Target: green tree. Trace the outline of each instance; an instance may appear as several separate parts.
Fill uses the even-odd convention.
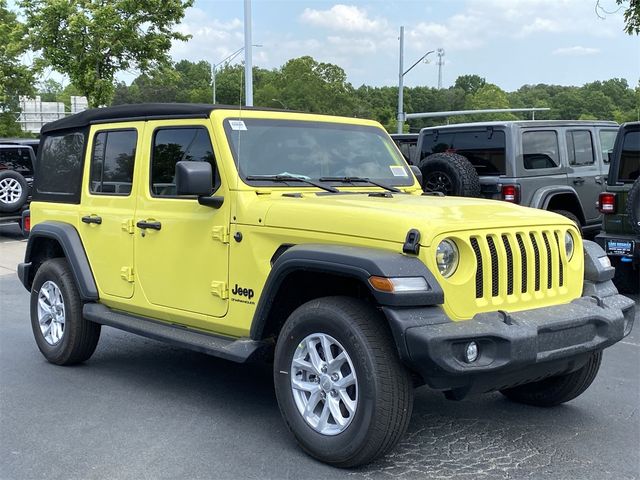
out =
[[[466,97],[466,109],[472,110],[489,109],[495,109],[510,108],[510,104],[506,93],[496,85],[488,83],[479,88],[474,94]],[[503,120],[511,120],[518,119],[511,113],[503,113],[477,114],[466,116],[463,118],[456,118],[455,122],[464,121],[480,121]]]
[[[186,8],[192,5],[193,0],[21,0],[20,4],[23,8],[29,30],[29,41],[32,49],[41,53],[40,63],[67,75],[71,81],[88,100],[91,107],[110,103],[114,93],[114,78],[117,73],[124,70],[136,69],[143,72],[168,62],[167,54],[173,40],[186,40],[190,37],[171,30],[182,19]]]
[[[617,5],[628,5],[624,12],[625,28],[625,32],[630,35],[635,34],[640,34],[640,0],[616,0]]]
[[[455,82],[454,87],[464,90],[465,94],[475,94],[479,90],[486,85],[486,79],[475,74],[470,75],[463,75],[458,77]]]
[[[25,26],[17,19],[16,14],[8,9],[6,0],[0,0],[0,32],[2,32],[2,39],[0,43],[0,136],[14,136],[23,134],[16,120],[19,114],[19,95],[33,95],[34,73],[32,69],[21,63],[20,58],[27,48],[25,40],[26,32]]]

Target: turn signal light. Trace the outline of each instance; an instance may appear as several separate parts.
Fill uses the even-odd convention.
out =
[[[519,203],[520,199],[520,190],[519,185],[502,185],[502,200],[512,203]]]
[[[610,214],[615,212],[616,206],[616,195],[613,193],[607,192],[603,192],[599,194],[598,209],[601,213],[606,214]]]

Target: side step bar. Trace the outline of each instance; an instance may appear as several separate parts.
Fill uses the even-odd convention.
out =
[[[246,338],[237,339],[212,335],[183,327],[164,323],[147,318],[119,312],[97,303],[86,303],[83,308],[83,317],[90,321],[115,328],[180,347],[196,351],[240,363],[244,363],[258,351],[270,346],[267,342],[256,341]]]

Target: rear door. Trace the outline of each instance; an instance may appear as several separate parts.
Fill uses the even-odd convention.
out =
[[[597,208],[598,195],[604,190],[601,168],[596,159],[593,136],[591,130],[585,129],[570,129],[565,132],[568,162],[568,182],[576,191],[579,197],[587,223],[600,222],[600,214]]]
[[[91,128],[87,148],[88,160],[85,164],[82,199],[80,210],[79,232],[101,295],[110,295],[123,298],[131,298],[134,292],[133,273],[133,216],[136,205],[136,196],[134,176],[138,175],[136,168],[140,151],[138,143],[142,137],[144,122],[133,122],[125,124],[95,126]]]

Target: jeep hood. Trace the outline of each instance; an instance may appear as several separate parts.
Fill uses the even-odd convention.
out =
[[[572,225],[570,220],[553,213],[494,200],[457,197],[422,196],[409,194],[395,194],[391,197],[370,196],[366,193],[343,193],[337,194],[306,194],[301,197],[276,197],[266,213],[264,225],[272,227],[313,231],[403,243],[409,229],[418,229],[421,234],[421,245],[428,246],[438,234],[470,230],[487,230],[503,228],[549,225]]]

